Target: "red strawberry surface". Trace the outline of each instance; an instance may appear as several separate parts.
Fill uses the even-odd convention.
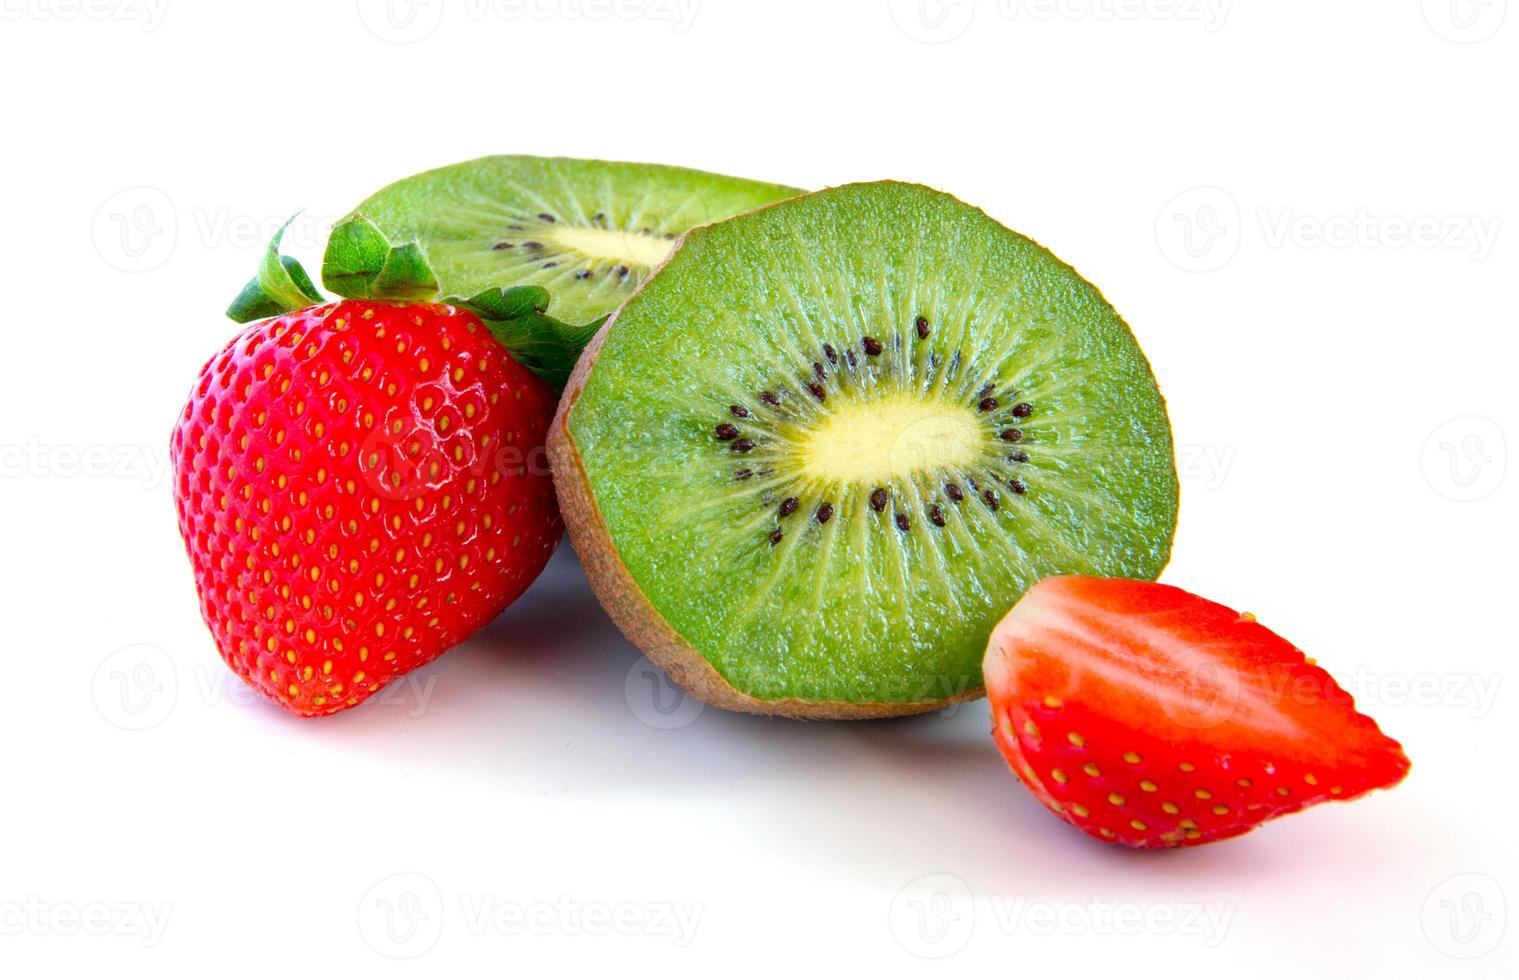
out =
[[[350,300],[316,306],[253,323],[204,367],[172,435],[176,505],[205,620],[226,663],[254,688],[299,716],[325,715],[358,704],[396,677],[429,662],[485,625],[535,580],[560,536],[561,524],[542,446],[557,402],[552,388],[510,358],[472,312],[451,305]]]
[[[1029,591],[993,631],[984,665],[996,741],[1015,773],[1044,804],[1068,822],[1101,839],[1141,848],[1197,845],[1243,834],[1264,821],[1322,801],[1350,799],[1400,782],[1410,767],[1400,744],[1384,735],[1371,718],[1356,711],[1351,696],[1294,646],[1249,616],[1171,586],[1129,580],[1063,576],[1043,580]]]

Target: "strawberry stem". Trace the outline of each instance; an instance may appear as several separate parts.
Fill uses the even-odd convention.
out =
[[[332,230],[323,258],[322,281],[325,287],[343,298],[450,304],[473,312],[514,359],[561,391],[581,352],[607,318],[583,325],[571,325],[545,313],[551,296],[542,286],[492,287],[469,297],[440,297],[437,279],[416,241],[393,245],[375,225],[357,213],[339,222]],[[227,316],[240,323],[276,316],[326,301],[298,260],[279,254],[279,245],[289,221],[275,234],[262,259],[259,271],[227,309]]]

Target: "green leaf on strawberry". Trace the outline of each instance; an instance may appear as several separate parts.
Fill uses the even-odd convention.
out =
[[[359,299],[377,298],[401,301],[435,301],[438,295],[438,282],[419,246],[414,241],[394,246],[371,222],[359,215],[352,215],[334,227],[323,258],[322,277],[325,287],[343,297]]]
[[[498,287],[484,290],[466,300],[448,300],[476,313],[496,340],[520,363],[548,381],[558,390],[562,389],[581,352],[604,323],[606,317],[578,327],[545,314],[549,299],[548,291],[539,286],[518,286],[505,289]]]
[[[417,242],[393,243],[362,215],[353,215],[335,225],[325,251],[322,270],[323,286],[342,297],[404,303],[437,303],[466,309],[475,314],[513,359],[561,390],[584,347],[605,321],[605,317],[584,325],[569,324],[546,313],[550,296],[544,288],[534,285],[486,289],[470,297],[440,296],[437,278]],[[272,239],[255,278],[251,280],[227,310],[228,317],[242,323],[292,312],[326,301],[298,260],[279,254],[279,247],[287,222]]]
[[[280,255],[279,248],[284,232],[296,216],[292,215],[276,233],[266,249],[257,274],[244,288],[227,309],[227,315],[236,322],[243,323],[278,315],[323,302],[324,298],[304,269],[296,259]]]

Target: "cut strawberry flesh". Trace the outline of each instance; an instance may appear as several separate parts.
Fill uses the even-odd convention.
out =
[[[1351,696],[1292,645],[1248,616],[1170,586],[1134,581],[1067,576],[1045,579],[1027,594],[993,632],[984,668],[993,710],[995,738],[1014,770],[1042,801],[1065,819],[1102,838],[1147,847],[1202,843],[1240,834],[1267,819],[1325,800],[1350,799],[1401,780],[1410,765],[1399,744],[1383,735],[1372,719],[1355,711]]]

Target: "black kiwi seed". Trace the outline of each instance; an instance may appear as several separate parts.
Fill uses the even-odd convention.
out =
[[[752,450],[755,444],[750,439],[740,439],[730,444],[731,451],[738,453],[746,453]]]
[[[747,468],[740,468],[734,472],[734,478],[738,480],[746,480],[752,477],[753,471]]]
[[[730,423],[721,423],[714,427],[714,434],[717,439],[725,441],[729,441],[737,438],[739,434],[738,428],[734,425]]]
[[[988,489],[981,494],[986,504],[991,510],[996,511],[999,505],[998,499],[994,491]]]
[[[908,516],[904,513],[898,511],[895,515],[895,521],[896,525],[900,531],[907,532],[910,528],[910,522]]]
[[[603,212],[598,212],[593,216],[592,221],[599,223],[605,221],[605,216]]]
[[[1020,450],[1007,456],[1009,461],[1019,463],[1024,463],[1028,462],[1030,458],[1028,453]]]
[[[974,477],[967,477],[967,482],[973,492],[979,492],[979,486]]]
[[[492,250],[501,250],[514,247],[514,243],[508,242],[499,242],[492,245]]]
[[[820,362],[814,362],[813,367],[814,373],[819,381],[827,379],[825,370]]]
[[[838,364],[837,351],[829,344],[825,343],[822,348],[825,355],[830,364]]]
[[[592,272],[589,270],[582,270],[576,273],[576,279],[586,279],[592,277]]]
[[[750,414],[747,409],[742,406],[734,404],[729,407],[730,414],[738,418],[748,418]]]
[[[546,222],[552,223],[556,220],[553,215],[546,213],[540,213],[538,216],[539,219]]]
[[[877,513],[883,511],[889,499],[889,492],[884,488],[876,488],[871,494],[869,499],[870,505]]]
[[[863,348],[867,356],[877,356],[882,352],[883,346],[880,341],[875,338],[866,335],[862,340]]]
[[[960,487],[954,483],[950,483],[945,486],[945,491],[950,500],[958,503],[964,499],[964,494]]]
[[[808,384],[808,391],[821,402],[826,401],[826,392],[822,385],[815,381]]]
[[[619,278],[622,279],[627,277],[630,271],[629,267],[625,265],[619,265],[616,270]]]
[[[771,546],[774,546],[779,543],[783,536],[782,530],[778,527],[775,527],[769,534],[768,539]]]
[[[547,262],[542,264],[542,268],[549,269],[557,267],[558,263],[556,262]]]
[[[796,511],[799,505],[799,501],[797,497],[792,496],[787,498],[780,504],[778,512],[780,517],[784,518]]]
[[[540,249],[543,247],[541,243],[536,241],[523,242],[523,248],[534,249]]]
[[[939,505],[935,505],[931,508],[930,515],[930,519],[933,524],[938,527],[944,527],[946,522],[942,509]]]
[[[929,322],[926,317],[919,315],[915,321],[915,327],[917,335],[920,339],[925,339],[928,337],[930,330]]]
[[[1011,428],[1003,430],[1000,434],[1000,438],[1004,441],[1011,442],[1017,442],[1022,439],[1023,435],[1022,431],[1017,428]]]
[[[1024,495],[1027,491],[1026,485],[1021,481],[1015,478],[1009,481],[1009,487],[1015,494]]]
[[[995,411],[998,406],[998,402],[996,398],[992,397],[984,397],[978,404],[978,410],[984,413]]]
[[[853,349],[848,349],[846,352],[846,359],[850,368],[855,368],[857,365],[857,359]]]
[[[765,391],[760,394],[761,401],[772,406],[778,406],[780,403],[779,398],[773,393],[769,391]]]
[[[1014,416],[1018,418],[1028,418],[1032,413],[1032,406],[1028,403],[1024,402],[1016,404],[1012,407],[1011,411]]]
[[[988,396],[994,393],[996,389],[995,383],[989,382],[983,386],[979,393],[980,396]]]
[[[816,509],[815,516],[818,524],[825,524],[830,520],[834,513],[834,508],[831,503],[825,502]]]

